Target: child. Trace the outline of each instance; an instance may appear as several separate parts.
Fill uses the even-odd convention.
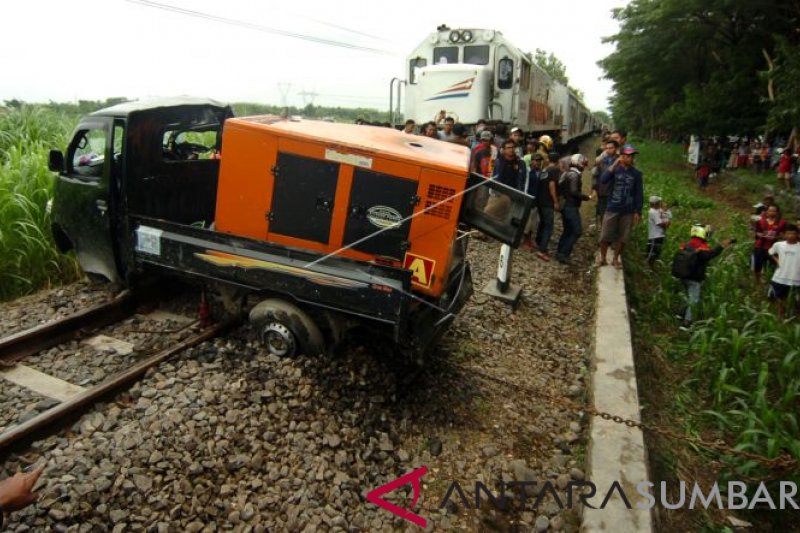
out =
[[[790,189],[790,178],[792,163],[792,154],[790,149],[788,148],[783,150],[778,163],[777,179],[779,188],[783,184],[784,188],[788,190]]]
[[[785,302],[793,287],[800,286],[800,245],[798,241],[798,227],[792,223],[785,227],[785,241],[776,242],[768,251],[769,255],[776,263],[777,267],[771,281],[768,296],[772,301],[777,303],[779,318],[783,319]]]
[[[668,210],[664,211],[664,204],[659,196],[651,196],[649,199],[650,207],[648,215],[648,239],[647,260],[651,269],[655,269],[655,262],[660,255],[665,240],[666,230],[670,224],[672,215]]]
[[[709,177],[711,173],[711,167],[708,161],[704,157],[696,168],[696,176],[698,180],[698,184],[701,190],[707,189],[709,181]]]
[[[755,240],[754,247],[751,259],[751,266],[757,283],[761,282],[761,272],[768,263],[770,258],[769,250],[776,242],[784,230],[786,224],[780,213],[778,206],[773,204],[767,207],[759,219],[754,223],[755,235]]]
[[[666,221],[670,225],[673,217],[671,210],[670,210],[666,201],[662,200],[661,203],[660,208],[662,221]]]

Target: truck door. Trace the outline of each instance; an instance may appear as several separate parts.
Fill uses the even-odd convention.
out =
[[[115,258],[112,236],[112,218],[116,215],[110,192],[116,189],[121,168],[121,153],[124,128],[121,121],[115,129],[112,117],[92,117],[80,123],[68,147],[63,170],[59,175],[56,183],[53,216],[55,224],[71,242],[84,271],[102,275],[111,281],[119,281],[119,275]],[[120,152],[114,151],[115,140]]]

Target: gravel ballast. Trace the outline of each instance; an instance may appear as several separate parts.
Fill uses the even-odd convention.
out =
[[[12,516],[7,530],[104,531],[376,531],[413,530],[417,527],[366,501],[366,492],[424,465],[422,498],[413,511],[427,518],[429,529],[578,531],[579,509],[560,509],[552,495],[545,495],[535,510],[531,504],[547,481],[565,505],[569,480],[583,480],[587,416],[547,402],[536,391],[580,402],[585,398],[594,319],[594,253],[597,236],[589,229],[579,241],[570,266],[541,261],[529,250],[514,251],[512,280],[523,288],[523,298],[516,311],[479,291],[495,275],[499,243],[472,241],[469,250],[476,292],[421,371],[393,362],[388,347],[365,333],[353,337],[336,357],[282,359],[266,354],[249,325],[198,346],[151,370],[143,380],[111,402],[97,405],[67,431],[40,441],[4,462],[2,477],[31,462],[47,462],[37,504]],[[29,364],[74,383],[94,383],[94,373],[115,371],[119,358],[87,352],[81,357],[66,356],[85,349],[75,341],[42,353]],[[539,487],[527,487],[527,506],[515,504],[505,511],[493,509],[484,494],[482,509],[466,508],[455,494],[441,510],[440,504],[454,479],[474,506],[476,480],[496,494],[499,482],[538,481]],[[36,402],[27,392],[3,381],[0,408],[4,416]],[[408,508],[411,492],[408,485],[386,499]],[[525,387],[531,394],[480,377],[476,371]],[[4,417],[0,426],[11,424],[19,417]],[[27,305],[37,313],[33,296]],[[105,335],[124,335],[111,328]],[[165,335],[164,346],[176,341]]]

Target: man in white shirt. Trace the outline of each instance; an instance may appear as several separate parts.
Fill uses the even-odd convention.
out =
[[[793,224],[787,224],[784,229],[785,241],[776,242],[768,251],[769,256],[776,262],[777,267],[772,278],[768,294],[770,299],[777,302],[779,318],[783,319],[785,302],[793,288],[797,291],[796,287],[800,286],[800,243],[798,243],[798,227]],[[798,302],[795,298],[795,308]]]
[[[651,269],[654,269],[656,260],[660,255],[665,240],[666,230],[670,223],[670,221],[664,217],[661,208],[662,199],[657,196],[650,196],[649,201],[650,206],[648,217],[648,237],[647,260]]]

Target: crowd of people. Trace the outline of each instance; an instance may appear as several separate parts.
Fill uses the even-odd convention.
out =
[[[738,169],[749,169],[757,173],[776,172],[777,186],[786,190],[791,190],[800,195],[800,160],[794,143],[781,138],[775,138],[770,142],[766,140],[741,138],[735,140],[727,139],[705,139],[701,141],[696,170],[699,186],[703,188],[707,187],[709,178],[723,170],[734,171]]]
[[[556,213],[560,213],[563,229],[555,245],[555,260],[568,264],[574,247],[582,233],[581,206],[584,201],[597,201],[596,216],[602,233],[599,266],[607,264],[607,250],[613,246],[613,265],[621,269],[621,254],[630,236],[631,227],[640,221],[643,189],[641,173],[634,166],[635,147],[626,144],[626,133],[621,131],[606,133],[602,150],[592,162],[581,154],[562,155],[555,148],[553,140],[549,135],[526,134],[518,127],[507,128],[505,124],[479,120],[472,134],[450,117],[440,115],[439,119],[418,126],[413,120],[407,120],[402,131],[410,135],[421,135],[470,147],[469,171],[523,191],[535,198],[535,206],[525,228],[524,247],[533,250],[542,261],[550,261]],[[484,191],[477,202],[488,214],[499,215],[507,206],[502,195],[493,196]],[[590,195],[583,193],[583,173],[592,166],[592,186]]]
[[[581,154],[561,156],[549,135],[527,134],[516,126],[508,130],[505,124],[478,121],[473,133],[450,117],[440,115],[438,119],[418,126],[413,120],[406,121],[402,132],[411,135],[421,135],[470,147],[469,171],[528,193],[535,198],[535,207],[526,225],[523,246],[534,251],[541,260],[550,262],[556,213],[561,213],[562,231],[554,247],[555,260],[568,264],[574,247],[582,233],[581,204],[587,201],[596,201],[595,222],[600,231],[597,265],[601,267],[610,264],[619,269],[622,265],[621,259],[634,226],[641,222],[644,203],[642,174],[635,166],[636,148],[627,143],[626,131],[605,132],[595,158],[591,161]],[[782,318],[792,287],[800,286],[800,245],[797,241],[799,221],[793,225],[784,221],[772,195],[768,195],[757,207],[751,223],[755,238],[751,262],[756,281],[760,282],[763,271],[771,272],[768,294]],[[723,169],[752,168],[758,173],[775,168],[779,179],[788,182],[790,176],[798,175],[798,159],[789,148],[772,150],[775,143],[744,140],[730,143],[707,140],[702,142],[698,168],[701,188],[706,186],[710,175]],[[687,304],[678,317],[687,327],[693,320],[692,308],[700,302],[702,285],[708,264],[734,241],[727,239],[714,246],[710,244],[712,232],[710,227],[696,223],[672,260],[672,273],[684,286]],[[647,217],[648,242],[645,253],[649,266],[654,269],[661,254],[673,216],[666,202],[658,196],[650,196]],[[508,210],[507,198],[482,192],[485,196],[477,201],[486,213],[496,215]],[[591,166],[591,195],[583,192],[583,175]],[[613,254],[609,262],[609,249]]]

